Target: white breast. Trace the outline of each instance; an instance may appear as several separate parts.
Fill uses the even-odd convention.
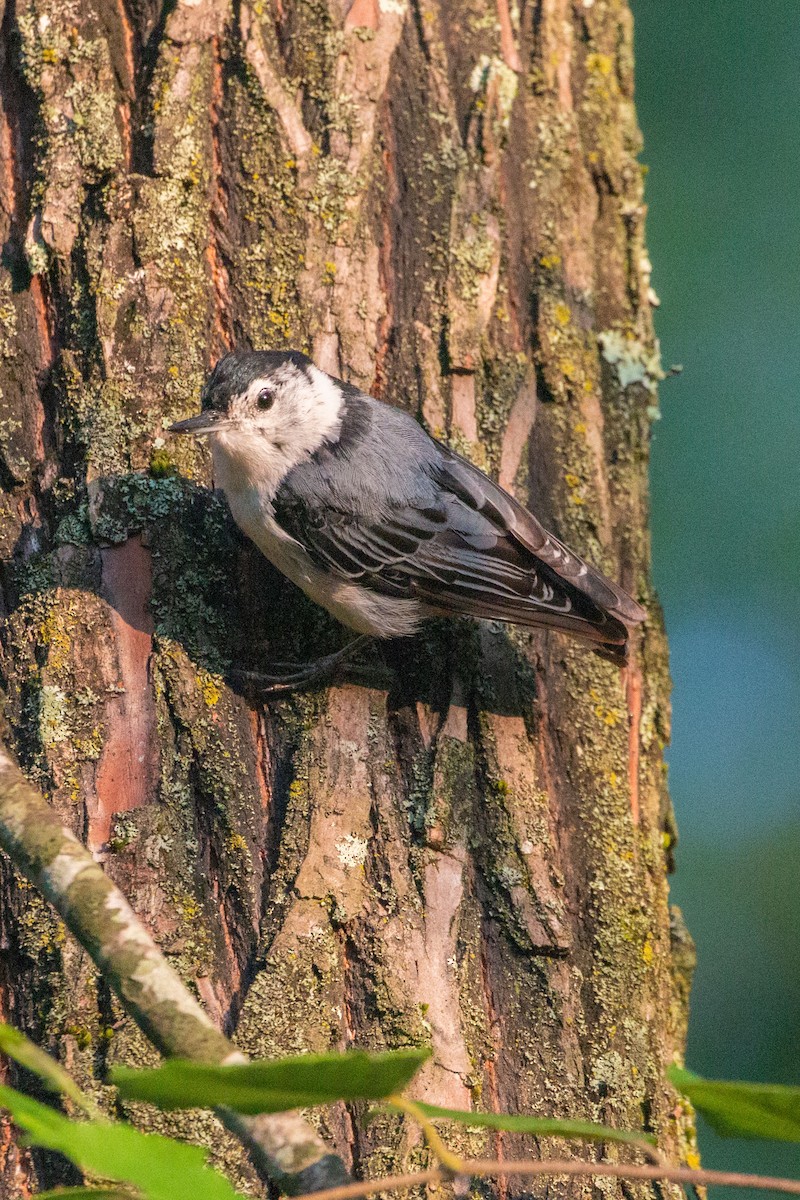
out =
[[[254,482],[252,471],[243,466],[227,450],[221,439],[214,439],[212,448],[216,481],[224,492],[236,523],[277,569],[343,624],[357,632],[381,638],[410,636],[418,629],[423,615],[419,602],[409,599],[385,597],[355,583],[350,583],[317,567],[303,546],[283,530],[274,519],[272,499],[286,470],[279,465],[265,462],[263,456],[259,464],[260,485]]]

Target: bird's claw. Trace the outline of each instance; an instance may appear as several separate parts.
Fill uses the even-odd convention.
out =
[[[262,699],[272,698],[334,678],[340,668],[346,664],[355,650],[370,640],[364,636],[355,639],[337,652],[308,663],[272,663],[269,672],[257,672],[239,669],[235,669],[230,672],[232,682],[239,682]]]

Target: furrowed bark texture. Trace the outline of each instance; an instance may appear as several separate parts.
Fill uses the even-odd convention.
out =
[[[27,782],[5,751],[0,747],[0,844],[26,879],[33,883],[61,916],[67,928],[87,952],[148,1040],[165,1056],[222,1065],[248,1060],[220,1031],[159,950],[126,899],[85,846],[65,827],[40,793]],[[263,1177],[277,1182],[286,1193],[296,1195],[349,1182],[342,1161],[332,1154],[316,1132],[295,1112],[247,1116],[223,1108],[215,1110],[223,1124],[242,1141]]]
[[[7,0],[2,27],[0,113],[0,463],[4,706],[20,760],[62,818],[102,861],[214,1020],[250,1054],[431,1043],[435,1054],[418,1094],[439,1104],[591,1118],[654,1131],[673,1160],[687,1156],[688,1123],[662,1072],[683,1045],[690,944],[667,905],[666,872],[673,833],[662,758],[669,723],[665,642],[649,579],[646,467],[658,376],[632,86],[631,14],[621,1],[279,0],[251,4],[221,0]],[[443,622],[397,652],[391,688],[346,686],[260,710],[222,682],[228,666],[310,657],[335,647],[342,633],[266,564],[234,531],[201,448],[164,439],[165,425],[196,410],[203,373],[228,345],[304,348],[324,367],[409,410],[531,504],[546,523],[650,606],[626,674],[558,637]],[[102,1099],[104,1067],[154,1056],[61,924],[4,861],[0,987],[2,1014],[49,1047]],[[357,1109],[321,1117],[320,1129],[357,1173],[414,1169],[427,1155],[399,1117],[362,1124]],[[204,1139],[241,1189],[261,1193],[239,1147],[208,1118],[134,1112],[140,1123]],[[58,1162],[20,1149],[7,1128],[0,1145],[0,1186],[10,1198],[65,1177]],[[524,1138],[458,1131],[451,1142],[468,1156],[530,1154]],[[585,1183],[552,1183],[552,1194],[577,1194]]]

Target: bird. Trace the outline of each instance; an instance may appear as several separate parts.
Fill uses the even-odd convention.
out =
[[[387,639],[413,637],[429,617],[462,616],[555,630],[577,637],[621,667],[627,663],[630,629],[644,620],[647,612],[631,596],[546,530],[532,513],[476,466],[425,431],[412,415],[324,372],[301,352],[234,349],[218,360],[203,387],[200,413],[170,425],[170,432],[209,439],[215,484],[223,491],[235,523],[282,574],[358,636],[344,650],[319,661],[320,673],[369,638]]]

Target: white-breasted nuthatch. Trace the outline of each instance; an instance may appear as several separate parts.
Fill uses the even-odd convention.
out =
[[[413,635],[427,616],[462,615],[560,630],[588,641],[603,655],[623,665],[626,658],[629,627],[645,619],[645,610],[615,584],[548,533],[532,514],[476,467],[428,435],[410,415],[324,373],[300,352],[233,351],[218,361],[203,390],[201,414],[171,425],[171,432],[209,437],[216,484],[223,490],[236,523],[278,569],[309,596],[355,632],[385,639]]]

